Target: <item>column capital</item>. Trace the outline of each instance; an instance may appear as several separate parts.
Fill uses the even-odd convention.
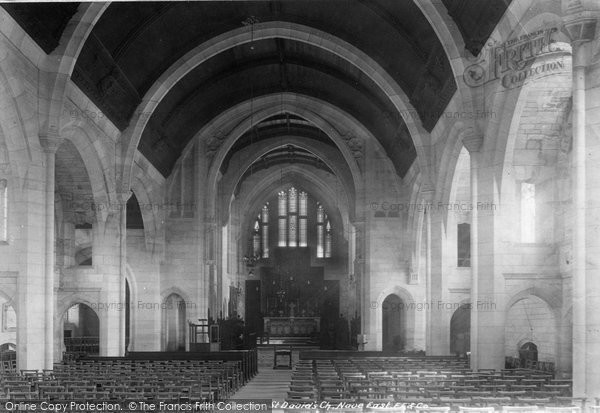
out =
[[[125,191],[117,193],[117,198],[121,204],[126,204],[133,194],[134,193],[130,190],[126,191]]]
[[[478,133],[472,128],[469,128],[463,132],[462,136],[462,140],[463,144],[467,150],[471,153],[480,151],[483,145],[483,139],[484,139],[482,134]]]
[[[357,228],[364,227],[366,223],[366,221],[364,217],[355,217],[355,219],[350,221],[350,222],[353,226]]]
[[[40,143],[44,152],[49,153],[56,153],[57,149],[62,143],[64,139],[60,137],[56,131],[46,131],[39,134]]]
[[[421,188],[419,192],[422,198],[426,203],[430,203],[433,201],[435,194],[435,190],[429,186],[425,186]]]

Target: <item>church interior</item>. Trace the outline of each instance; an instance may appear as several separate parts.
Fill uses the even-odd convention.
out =
[[[0,402],[30,400],[162,400],[215,402],[269,399],[269,408],[291,411],[365,411],[580,412],[600,410],[600,185],[594,183],[600,174],[600,6],[597,0],[260,0],[254,1],[175,1],[0,3]]]

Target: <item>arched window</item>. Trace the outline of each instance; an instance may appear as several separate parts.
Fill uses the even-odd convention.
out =
[[[324,252],[325,258],[330,258],[331,256],[332,246],[332,242],[331,225],[329,220],[327,220],[327,222],[325,226],[325,247]]]
[[[261,247],[260,230],[260,226],[258,218],[255,222],[254,226],[253,237],[253,255],[256,256],[260,256],[261,254]]]
[[[307,239],[308,205],[308,196],[306,192],[300,192],[299,197],[299,247],[307,247]]]
[[[457,225],[457,267],[470,267],[470,223],[462,223]]]
[[[6,242],[8,239],[8,183],[6,179],[0,179],[0,242]]]
[[[283,247],[287,246],[287,195],[285,191],[281,191],[278,195],[278,211],[279,231],[279,235],[278,246]]]
[[[318,204],[317,207],[317,258],[324,258],[325,254],[324,253],[324,227],[326,216],[322,205]]]
[[[297,247],[297,239],[298,233],[297,229],[298,223],[298,197],[297,190],[293,187],[288,190],[288,221],[289,225],[288,240],[288,247]]]
[[[262,258],[269,258],[269,245],[268,234],[269,214],[268,203],[263,206],[261,213],[262,247]]]
[[[279,208],[278,206],[279,216],[279,236],[278,247],[308,247],[308,194],[303,191],[299,191],[292,186],[289,190],[279,192],[278,196]]]
[[[307,193],[293,187],[281,191],[277,194],[278,210],[278,237],[277,246],[294,248],[297,247],[304,248],[308,247],[309,229],[309,202]],[[316,219],[317,258],[330,258],[332,255],[332,243],[333,235],[331,223],[322,205],[316,202]],[[266,206],[263,208],[262,221],[262,258],[268,258],[268,243],[267,234],[268,210]]]

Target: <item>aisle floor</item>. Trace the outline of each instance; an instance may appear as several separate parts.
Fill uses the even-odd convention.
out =
[[[254,400],[261,399],[261,400],[268,399],[268,400],[282,402],[287,396],[291,379],[291,370],[277,370],[266,367],[262,367],[254,378],[239,390],[231,399],[234,400],[246,400],[250,399]],[[273,413],[281,410],[273,409]]]

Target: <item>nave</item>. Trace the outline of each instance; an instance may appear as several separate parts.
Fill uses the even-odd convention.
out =
[[[600,398],[600,180],[600,1],[594,0],[329,0],[72,2],[0,2],[0,378],[4,398],[196,397],[222,401],[259,390],[282,401],[420,401],[439,408],[508,410],[526,404],[545,410],[561,407],[592,411]],[[292,364],[273,369],[275,355]]]

